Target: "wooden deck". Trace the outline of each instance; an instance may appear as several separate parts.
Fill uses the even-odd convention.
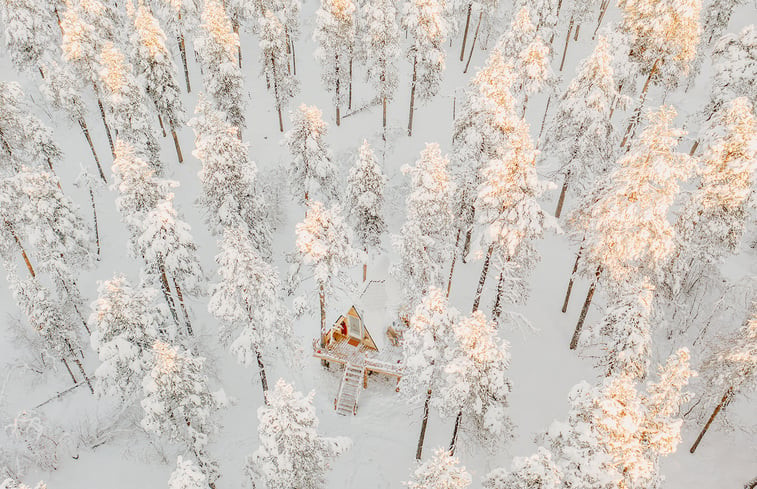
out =
[[[346,339],[336,340],[330,341],[327,347],[321,348],[317,337],[313,342],[314,356],[321,359],[331,362],[356,365],[365,366],[366,371],[370,371],[400,378],[402,374],[402,366],[401,359],[396,355],[389,351],[381,352],[367,348],[361,345],[356,347],[348,344]]]

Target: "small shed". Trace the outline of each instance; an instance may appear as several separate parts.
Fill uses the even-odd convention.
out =
[[[361,316],[353,304],[346,314],[342,315],[336,320],[331,329],[326,335],[324,339],[324,343],[327,347],[333,343],[345,342],[349,345],[355,347],[361,347],[369,350],[378,351],[378,348],[367,329]]]

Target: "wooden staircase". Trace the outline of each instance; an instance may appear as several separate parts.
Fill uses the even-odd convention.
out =
[[[335,400],[335,407],[337,414],[345,416],[352,414],[355,415],[357,411],[357,404],[365,373],[365,366],[346,363],[344,373],[337,398]]]

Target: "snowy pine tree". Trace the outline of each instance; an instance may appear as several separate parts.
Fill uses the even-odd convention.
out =
[[[99,395],[116,397],[127,403],[133,402],[142,390],[141,382],[152,366],[153,344],[158,337],[171,338],[171,330],[167,321],[167,312],[156,304],[157,290],[145,287],[133,287],[124,276],[120,275],[101,283],[98,290],[99,296],[93,304],[90,319],[93,329],[91,340],[92,347],[97,353],[101,363],[95,372],[96,382],[96,389]]]
[[[7,0],[0,3],[0,20],[4,26],[4,43],[12,61],[20,71],[31,71],[38,70],[43,78],[48,74],[42,68],[43,60],[47,57],[59,56],[57,48],[60,43],[60,36],[55,17],[53,2],[48,2],[37,0]]]
[[[491,259],[493,255],[505,263],[512,261],[523,265],[523,274],[538,261],[538,255],[533,245],[533,241],[541,237],[546,229],[559,230],[556,221],[541,208],[537,200],[546,190],[554,188],[554,184],[538,180],[535,165],[537,153],[528,133],[528,127],[525,122],[519,122],[514,128],[500,157],[492,160],[481,170],[482,180],[475,203],[477,220],[484,232],[482,243],[487,250],[481,275],[474,300],[473,310],[477,310]]]
[[[286,134],[285,138],[292,159],[288,168],[290,188],[298,201],[307,205],[314,196],[319,195],[327,201],[337,197],[336,169],[331,160],[331,154],[324,139],[328,125],[322,120],[322,112],[316,106],[307,106],[303,104],[292,114],[292,127]]]
[[[679,302],[682,293],[686,304],[701,291],[713,287],[721,274],[715,268],[728,255],[738,253],[747,225],[757,169],[755,141],[757,141],[757,124],[751,104],[746,98],[737,98],[721,108],[710,123],[703,139],[704,150],[699,171],[700,183],[685,204],[675,224],[677,247],[663,271],[662,283],[666,298],[674,304]]]
[[[745,0],[711,0],[705,8],[702,32],[702,39],[705,45],[709,46],[713,41],[718,39],[726,30],[736,7],[746,4]]]
[[[321,0],[320,7],[316,13],[316,26],[313,36],[318,45],[314,55],[320,62],[322,67],[321,78],[327,90],[332,93],[332,99],[336,113],[336,126],[341,124],[341,108],[347,100],[348,96],[351,100],[352,82],[352,67],[355,44],[356,25],[355,16],[356,8],[352,0]]]
[[[361,245],[367,254],[368,248],[375,249],[380,247],[382,234],[386,231],[387,226],[384,217],[384,195],[386,178],[375,159],[375,155],[368,142],[364,140],[359,150],[356,164],[350,171],[347,183],[347,199],[346,206],[350,211],[350,215],[357,238],[357,244]],[[366,280],[367,261],[364,265],[363,281]]]
[[[715,112],[734,99],[740,97],[746,97],[751,101],[757,100],[757,90],[752,82],[757,76],[757,28],[753,25],[749,25],[736,34],[735,33],[727,34],[717,41],[712,53],[714,73],[712,79],[711,99],[705,108],[705,118],[709,120]]]
[[[438,393],[444,386],[444,372],[448,361],[447,356],[449,349],[454,343],[454,324],[458,319],[459,313],[454,309],[449,307],[447,300],[442,290],[432,287],[416,308],[409,320],[408,329],[404,331],[402,341],[403,362],[404,368],[399,384],[400,393],[413,404],[418,404],[425,398],[421,430],[416,452],[416,459],[421,460],[423,446],[429,414],[430,403],[434,392]]]
[[[40,168],[46,166],[52,171],[55,164],[59,162],[62,157],[61,150],[53,139],[52,131],[42,123],[42,121],[32,114],[30,108],[24,99],[24,93],[17,82],[0,82],[0,104],[3,108],[0,118],[0,133],[2,137],[0,148],[0,175],[18,172],[24,166]]]
[[[498,339],[496,325],[478,310],[453,324],[453,330],[455,341],[444,369],[445,384],[440,393],[439,401],[442,413],[450,416],[457,415],[450,450],[454,453],[460,428],[468,433],[484,447],[491,449],[511,437],[512,425],[506,411],[511,385],[506,373],[509,363],[508,343]]]
[[[611,284],[646,276],[652,280],[674,248],[673,227],[667,219],[668,211],[679,191],[679,182],[688,178],[694,164],[687,155],[674,151],[685,132],[670,125],[677,114],[671,106],[663,106],[657,111],[650,111],[648,115],[649,124],[631,146],[629,152],[620,159],[607,184],[587,199],[587,203],[575,212],[571,219],[575,228],[584,234],[584,244],[580,270],[586,275],[595,278],[583,307],[570,347],[575,350],[599,275],[609,276]]]
[[[611,62],[613,57],[608,43],[604,37],[600,37],[591,55],[582,62],[575,77],[561,97],[558,110],[551,122],[551,127],[547,134],[545,147],[550,148],[552,154],[560,158],[561,164],[558,172],[563,178],[562,190],[559,198],[555,216],[560,217],[569,186],[573,195],[581,195],[590,191],[602,180],[609,170],[608,161],[612,160],[617,138],[610,117],[612,113],[612,104],[617,95]]]
[[[99,60],[101,68],[99,73],[101,89],[105,95],[105,102],[109,109],[113,127],[116,131],[119,139],[127,142],[154,167],[159,174],[164,170],[159,153],[160,148],[155,134],[148,107],[144,88],[132,72],[124,54],[113,43],[107,42],[103,47]]]
[[[237,57],[239,42],[239,36],[233,30],[230,20],[225,11],[221,0],[205,0],[202,15],[202,23],[199,28],[194,43],[203,71],[204,86],[207,93],[211,96],[216,109],[224,113],[228,123],[237,128],[240,139],[242,129],[246,126],[244,111],[246,105],[242,76]]]
[[[249,157],[248,145],[237,138],[236,129],[229,123],[225,121],[222,113],[214,109],[204,98],[200,97],[194,116],[190,123],[195,133],[195,148],[192,154],[202,162],[202,168],[198,174],[203,188],[199,201],[207,209],[206,219],[211,230],[215,233],[220,233],[227,228],[243,225],[249,231],[259,253],[266,259],[270,257],[272,227],[267,205],[263,200],[257,187],[257,166]]]
[[[216,461],[211,458],[207,452],[208,438],[219,430],[215,419],[218,410],[227,403],[224,391],[211,392],[205,370],[205,359],[179,347],[174,347],[157,339],[153,346],[154,354],[154,363],[150,373],[143,379],[144,399],[140,402],[145,413],[140,425],[148,432],[163,436],[170,441],[183,444],[194,456],[198,465],[207,478],[212,489],[219,474]]]
[[[484,489],[562,489],[562,474],[553,459],[551,452],[543,447],[539,447],[534,455],[527,457],[515,457],[512,463],[511,470],[496,469],[488,474],[484,480]]]
[[[185,326],[188,334],[193,334],[189,313],[184,298],[186,294],[197,297],[204,294],[204,275],[199,263],[196,246],[188,224],[179,218],[172,202],[173,195],[169,194],[168,198],[162,201],[144,217],[140,233],[136,240],[137,247],[147,266],[147,272],[160,283],[172,313],[176,313],[173,301],[170,297],[173,289],[182,312]]]
[[[326,489],[326,475],[330,460],[340,455],[350,447],[351,441],[344,437],[325,437],[320,435],[317,430],[319,422],[313,403],[314,392],[304,396],[283,380],[279,379],[274,387],[267,395],[267,405],[258,408],[258,432],[260,447],[247,458],[246,471],[253,484],[261,481],[266,489]]]
[[[387,121],[387,106],[394,98],[398,83],[398,68],[397,64],[401,53],[398,13],[392,0],[373,0],[365,3],[363,15],[366,25],[362,42],[368,79],[376,89],[376,97],[382,102],[382,126],[386,131]]]
[[[206,489],[208,486],[208,476],[190,459],[185,459],[178,455],[176,468],[172,473],[168,482],[168,489]]]
[[[437,449],[433,457],[423,463],[419,463],[412,474],[411,480],[403,484],[410,489],[464,489],[471,484],[471,476],[455,457],[449,451],[442,449]]]
[[[163,124],[167,124],[172,136],[179,163],[183,163],[183,157],[176,133],[177,128],[181,127],[185,122],[184,109],[180,96],[180,90],[177,79],[177,69],[174,63],[166,45],[166,36],[157,20],[145,5],[139,5],[133,15],[133,19],[135,30],[132,41],[134,45],[132,56],[137,74],[143,77],[146,94],[151,100],[158,111],[158,117],[165,137],[165,128]]]
[[[304,221],[296,224],[296,245],[299,256],[300,263],[311,266],[319,291],[320,311],[320,337],[322,346],[327,332],[326,315],[326,295],[333,293],[334,282],[345,282],[349,280],[345,275],[346,269],[356,264],[359,254],[352,246],[352,232],[343,220],[340,206],[333,206],[327,209],[321,202],[313,201],[308,208]]]
[[[714,408],[702,430],[690,450],[693,453],[719,413],[730,403],[737,394],[754,390],[756,385],[757,373],[757,302],[755,302],[747,319],[737,331],[719,339],[703,362],[700,369],[706,390],[701,397],[707,409]]]
[[[414,166],[403,165],[402,171],[411,177],[411,191],[406,200],[406,220],[399,235],[393,237],[394,245],[400,255],[400,262],[394,266],[393,273],[402,285],[405,307],[410,308],[414,307],[432,286],[441,288],[446,277],[444,267],[452,257],[452,244],[451,239],[453,222],[452,209],[452,198],[454,186],[449,177],[447,157],[442,155],[438,143],[428,143]]]
[[[219,266],[218,273],[220,279],[212,288],[208,307],[211,313],[223,323],[219,333],[224,344],[229,344],[232,352],[240,363],[246,366],[257,365],[265,398],[268,386],[264,364],[264,360],[270,358],[279,344],[288,345],[294,341],[288,313],[281,297],[281,286],[276,269],[264,261],[247,233],[244,229],[226,228],[216,260]]]
[[[262,66],[262,72],[273,87],[276,108],[278,116],[280,132],[284,132],[283,127],[282,110],[287,107],[299,88],[299,83],[293,76],[289,67],[288,51],[289,47],[285,27],[276,15],[268,9],[260,20],[260,58]]]
[[[445,59],[446,55],[444,47],[450,27],[446,15],[446,6],[443,0],[409,0],[405,5],[402,20],[402,25],[407,31],[412,41],[406,52],[406,56],[412,63],[412,73],[410,103],[408,126],[408,136],[412,136],[414,109],[416,97],[421,102],[426,101],[436,96],[438,92],[443,72],[445,68]]]

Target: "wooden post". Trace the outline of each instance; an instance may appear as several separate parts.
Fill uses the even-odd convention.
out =
[[[594,294],[596,289],[597,283],[601,273],[601,266],[596,269],[595,278],[591,284],[581,312],[572,338],[570,344],[570,349],[572,350],[576,349],[582,328],[586,317]]]
[[[480,301],[488,271],[492,254],[493,253],[494,245],[493,244],[489,246],[487,251],[478,285],[477,284],[476,294],[474,300],[472,311],[473,312],[477,311],[479,307]]]
[[[414,105],[417,76],[417,54],[413,61],[413,69],[411,85],[411,90],[409,111],[408,132],[408,136],[412,136],[413,120]]]
[[[569,282],[561,311],[564,313],[566,312],[574,282],[574,278],[576,273],[581,256],[583,250],[582,246],[577,253],[573,268],[570,277]]]
[[[365,282],[367,278],[367,247],[363,249],[366,254],[366,260],[363,264],[363,282]]]
[[[466,22],[465,24],[463,37],[461,49],[459,59],[462,62],[464,58],[464,55],[469,26],[472,10],[472,2],[469,2],[467,10]]]
[[[693,444],[689,451],[693,454],[696,450],[702,439],[710,427],[712,423],[717,415],[728,403],[733,395],[733,389],[729,388],[723,396],[711,415],[707,422]]]
[[[429,406],[431,398],[432,393],[432,389],[429,389],[424,403],[424,407],[421,428],[417,445],[416,452],[415,460],[421,460],[424,441],[428,422],[429,412]]]

